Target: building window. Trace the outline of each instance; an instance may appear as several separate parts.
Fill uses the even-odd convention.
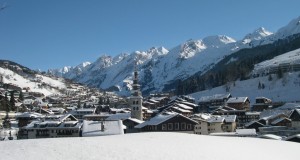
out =
[[[187,125],[187,130],[191,130],[192,129],[192,125],[190,124]]]
[[[175,123],[175,130],[179,130],[179,123]]]
[[[186,123],[181,123],[181,130],[186,130]]]
[[[168,123],[168,130],[173,130],[173,123]]]
[[[136,104],[139,104],[139,101],[136,101]]]
[[[133,105],[135,105],[135,101],[132,101]]]
[[[167,128],[166,129],[166,124],[162,124],[162,130],[166,130]]]

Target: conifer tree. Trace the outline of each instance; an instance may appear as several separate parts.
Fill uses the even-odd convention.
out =
[[[22,102],[24,99],[24,97],[22,91],[20,91],[19,98]]]
[[[14,110],[15,108],[15,102],[14,91],[11,91],[10,94],[10,106],[11,108],[9,109]]]

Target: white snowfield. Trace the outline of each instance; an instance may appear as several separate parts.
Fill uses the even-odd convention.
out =
[[[41,139],[29,140],[5,141],[0,143],[1,159],[22,160],[26,159],[31,160],[53,160],[57,159],[66,160],[132,160],[138,159],[149,160],[177,160],[175,159],[186,160],[196,159],[203,160],[252,160],[256,159],[263,160],[286,160],[299,159],[299,143],[283,141],[252,138],[230,137],[220,137],[178,133],[167,133],[162,132],[158,133],[142,133],[122,135],[113,136],[74,138]]]

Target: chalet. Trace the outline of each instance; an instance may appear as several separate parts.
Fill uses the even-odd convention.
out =
[[[260,114],[260,112],[248,112],[245,110],[239,110],[226,106],[224,106],[219,108],[215,110],[214,110],[212,114],[215,115],[236,115],[237,117],[237,127],[241,128],[242,127],[247,123],[250,123],[248,122],[259,120]]]
[[[193,119],[195,120],[199,123],[195,125],[194,133],[197,134],[207,135],[211,133],[230,132],[234,132],[236,129],[237,116],[235,115],[225,115],[221,116],[213,116],[207,119]]]
[[[21,115],[17,115],[16,118],[17,121],[18,119],[18,127],[21,127],[19,128],[26,126],[32,122],[33,121],[43,117],[43,115],[35,112],[27,112],[23,113]]]
[[[154,114],[152,110],[150,110],[147,108],[142,106],[142,110],[143,120],[147,120],[150,119],[153,115]]]
[[[294,109],[291,114],[290,113],[289,119],[291,119],[291,127],[296,128],[300,128],[300,109]]]
[[[134,127],[142,123],[143,123],[145,122],[134,118],[129,118],[124,120],[123,121],[123,125],[127,126],[126,127],[126,128],[124,132],[127,133],[133,133],[138,132],[138,129]]]
[[[96,109],[94,108],[80,108],[76,110],[73,110],[69,113],[73,115],[78,119],[83,119],[83,116],[86,115],[90,114],[94,114]]]
[[[272,122],[271,123],[272,126],[284,126],[291,127],[292,126],[291,123],[291,119],[290,119],[286,117],[281,117],[283,118],[279,118],[275,120]]]
[[[183,99],[177,97],[176,99],[171,101],[166,105],[162,107],[158,108],[157,109],[158,112],[168,111],[171,112],[175,112],[183,115],[188,117],[189,116],[193,114],[195,109],[198,105],[187,101]]]
[[[214,117],[210,118],[207,122],[208,122],[208,131],[209,135],[211,133],[219,132],[223,132],[222,127],[224,120],[224,118],[220,116],[221,117]]]
[[[140,130],[138,131],[145,132],[155,132],[159,131],[168,132],[176,132],[193,133],[194,131],[194,127],[197,123],[197,122],[193,120],[178,113],[172,112],[163,112],[165,113],[161,113],[147,121],[144,122],[134,127]]]
[[[162,106],[167,104],[170,100],[168,97],[162,96],[164,97],[151,97],[148,99],[144,101],[143,102],[143,106],[148,108],[151,109],[155,109]]]
[[[256,101],[254,105],[252,107],[252,111],[258,111],[260,112],[266,110],[272,109],[272,100],[264,97],[256,97]]]
[[[248,97],[232,97],[234,98],[229,98],[227,102],[226,101],[226,105],[232,108],[234,108],[238,110],[244,110],[249,111],[250,109],[250,99],[249,101]]]
[[[199,106],[197,107],[196,112],[200,113],[201,112],[209,113],[213,110],[221,106],[224,106],[228,99],[231,98],[231,94],[229,93],[225,94],[216,94],[212,96],[205,96],[200,98],[199,101]]]
[[[196,124],[194,128],[194,132],[195,134],[208,135],[209,133],[208,124],[207,119],[202,119],[194,118],[193,120],[197,121],[199,123],[197,124]]]
[[[285,119],[290,119],[287,117],[289,116],[283,113],[277,113],[279,114],[275,114],[270,116],[264,117],[258,120],[258,122],[259,122],[265,125],[274,125],[280,122],[285,123],[281,121],[283,120],[287,123],[288,123],[288,120],[284,120]]]
[[[256,121],[251,121],[253,122],[250,122],[246,124],[245,123],[245,128],[248,129],[255,129],[256,131],[257,132],[258,132],[260,127],[264,127],[264,125]]]
[[[67,137],[79,137],[80,133],[81,123],[79,123],[77,119],[73,116],[69,114],[62,116],[55,120],[41,120],[33,121],[29,124],[26,126],[19,129],[18,135],[18,139],[25,139],[46,138]]]

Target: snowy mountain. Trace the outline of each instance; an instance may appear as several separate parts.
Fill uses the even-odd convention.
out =
[[[229,55],[242,49],[249,48],[272,43],[280,39],[284,39],[291,35],[300,33],[300,17],[297,18],[293,20],[286,26],[280,29],[275,33],[271,33],[262,27],[247,35],[241,40],[237,41],[230,37],[223,35],[211,36],[198,40],[189,40],[169,50],[168,50],[163,47],[154,47],[146,51],[136,51],[130,54],[121,54],[115,57],[107,56],[106,55],[102,56],[96,61],[77,70],[72,67],[52,73],[95,87],[115,91],[123,95],[128,95],[131,88],[132,80],[132,72],[136,63],[140,74],[140,81],[143,93],[166,91],[174,90],[174,83],[179,80],[184,80],[197,73],[203,74],[211,69],[216,64]]]
[[[249,96],[250,101],[252,104],[255,103],[255,97],[266,97],[271,99],[276,102],[299,102],[300,99],[298,94],[300,87],[300,49],[296,49],[296,50],[277,56],[272,59],[264,61],[255,65],[251,73],[255,78],[250,79],[241,81],[239,80],[232,82],[226,84],[212,89],[198,92],[189,95],[199,100],[202,97],[207,96],[211,96],[217,94],[221,94],[229,92],[234,96],[241,97],[245,96]],[[284,69],[281,76],[278,75],[278,69],[280,68]],[[262,85],[264,87],[258,87]]]
[[[37,92],[42,93],[46,96],[53,94],[60,94],[62,90],[66,89],[70,83],[65,81],[63,78],[58,78],[41,74],[31,70],[27,68],[13,62],[4,60],[0,60],[0,78],[3,83],[13,85],[18,87],[22,89],[25,88],[29,89],[30,92]]]

